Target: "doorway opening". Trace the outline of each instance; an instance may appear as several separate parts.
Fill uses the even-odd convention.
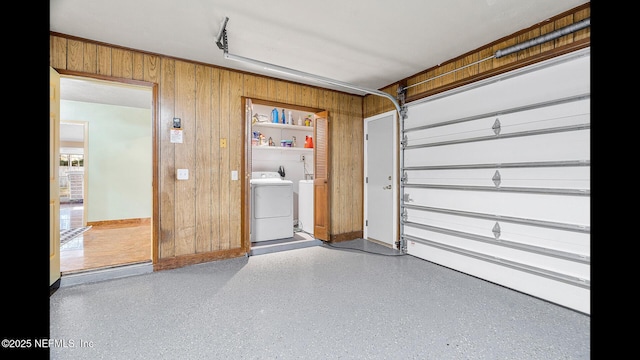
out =
[[[61,236],[60,259],[61,276],[129,265],[154,262],[156,238],[153,217],[157,213],[155,161],[157,122],[154,109],[154,84],[135,82],[131,84],[95,78],[66,75],[62,72],[60,87],[60,121],[61,125],[60,136],[60,232],[67,231],[64,243]]]
[[[315,167],[314,125],[319,109],[298,106],[251,98],[245,100],[247,137],[245,141],[247,152],[246,171],[247,175],[245,196],[249,210],[245,214],[245,233],[249,238],[250,255],[255,255],[318,245],[323,242],[314,235],[314,201],[313,186]]]

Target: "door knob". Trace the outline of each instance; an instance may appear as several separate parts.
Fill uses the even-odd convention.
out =
[[[383,189],[390,189],[393,187],[390,185],[386,185],[388,186],[384,186]]]

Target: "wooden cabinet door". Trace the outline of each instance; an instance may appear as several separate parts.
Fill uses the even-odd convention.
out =
[[[314,129],[314,187],[314,237],[324,241],[329,241],[330,233],[330,198],[329,196],[330,192],[329,171],[330,167],[329,138],[329,120],[327,111],[323,111],[316,114]]]

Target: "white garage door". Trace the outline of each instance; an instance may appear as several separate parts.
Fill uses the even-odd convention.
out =
[[[403,127],[401,203],[401,232],[407,253],[427,260],[590,315],[590,48],[569,54],[409,104]]]

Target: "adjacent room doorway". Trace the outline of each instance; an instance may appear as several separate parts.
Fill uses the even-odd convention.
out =
[[[153,104],[155,104],[152,85],[139,85],[75,76],[67,76],[62,72],[60,90],[62,103],[61,108],[61,122],[84,123],[82,143],[74,145],[82,148],[83,192],[80,198],[74,197],[70,190],[71,201],[60,207],[60,231],[64,230],[62,226],[63,221],[67,221],[69,226],[91,226],[88,230],[71,239],[65,239],[65,243],[60,246],[60,267],[62,275],[96,270],[153,261],[154,223],[156,189],[153,184],[157,182],[153,164],[157,157],[154,151],[156,121],[154,117]],[[137,149],[135,156],[147,159],[150,180],[148,190],[148,215],[138,219],[105,217],[95,216],[90,218],[89,211],[91,206],[98,206],[104,202],[95,197],[91,198],[91,187],[102,186],[91,181],[89,171],[91,167],[94,180],[106,179],[107,173],[113,173],[113,164],[105,164],[100,156],[92,156],[91,146],[103,148],[100,152],[105,153],[104,146],[108,146],[108,142],[99,141],[98,137],[104,135],[105,131],[90,132],[92,121],[97,122],[90,114],[100,114],[110,110],[114,117],[121,113],[124,120],[129,118],[127,112],[136,107],[130,103],[132,91],[139,92],[146,98],[147,108],[150,113],[146,132],[150,145],[144,149]],[[121,126],[121,138],[127,137],[126,121],[122,120]],[[131,132],[137,132],[140,124],[132,124]],[[64,111],[66,106],[74,106],[73,111]],[[123,149],[114,148],[106,151],[119,152]],[[65,139],[61,139],[61,147],[64,147]],[[116,95],[124,93],[124,97]],[[148,153],[140,155],[140,151]]]

